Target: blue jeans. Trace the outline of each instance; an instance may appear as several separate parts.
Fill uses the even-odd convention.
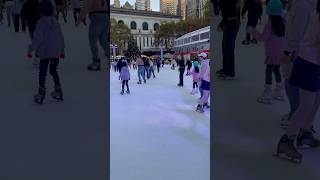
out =
[[[285,90],[289,101],[290,107],[289,119],[291,119],[291,118],[297,109],[298,109],[299,105],[299,88],[295,86],[290,84],[288,79],[286,79],[285,82]]]
[[[145,78],[145,67],[143,66],[138,66],[138,72],[139,82],[141,82],[141,76],[145,82],[146,81]]]
[[[11,22],[13,18],[13,16],[12,7],[7,7],[6,10],[7,20],[9,28],[11,26]]]
[[[104,49],[106,56],[109,51],[109,45],[108,41],[109,31],[109,19],[107,14],[105,13],[99,13],[95,14],[92,14],[89,16],[90,20],[89,31],[89,41],[92,55],[94,63],[95,62],[100,62],[98,52],[98,48],[97,43],[99,40],[100,46]]]

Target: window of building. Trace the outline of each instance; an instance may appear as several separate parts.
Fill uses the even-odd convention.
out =
[[[154,25],[154,31],[158,31],[160,26],[158,25],[160,24],[156,23]]]
[[[142,24],[143,30],[148,30],[149,29],[148,24],[149,23],[145,22]]]
[[[209,37],[209,32],[205,32],[205,33],[200,34],[200,38],[201,40],[206,39],[210,38]]]
[[[130,25],[130,28],[134,30],[136,30],[137,29],[137,25],[135,21],[132,21]]]

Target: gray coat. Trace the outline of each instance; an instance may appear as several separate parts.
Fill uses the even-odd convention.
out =
[[[61,29],[59,24],[54,16],[43,16],[37,23],[36,28],[34,34],[34,38],[31,45],[29,47],[28,52],[31,53],[35,50],[41,59],[45,59],[58,58],[64,51],[65,46],[64,39]]]

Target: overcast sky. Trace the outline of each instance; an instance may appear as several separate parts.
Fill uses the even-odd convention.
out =
[[[151,4],[151,9],[154,11],[160,11],[160,4],[159,0],[150,0]],[[132,5],[135,5],[133,4],[137,1],[136,0],[120,0],[121,5],[122,5],[127,1]],[[114,0],[110,0],[110,3],[113,4],[114,2]]]

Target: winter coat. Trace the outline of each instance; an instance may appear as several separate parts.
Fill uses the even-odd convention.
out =
[[[127,66],[125,66],[121,68],[120,76],[121,80],[130,80],[130,74],[129,70]]]
[[[198,82],[200,78],[200,76],[199,72],[197,73],[193,67],[193,69],[191,73],[193,78],[194,83],[195,82]]]
[[[37,23],[33,38],[32,43],[29,47],[28,52],[31,53],[35,50],[41,59],[46,59],[59,58],[62,53],[64,53],[65,44],[64,42],[64,38],[59,24],[57,21],[56,17],[52,16],[43,16]]]
[[[286,34],[285,39],[286,37],[285,46],[285,50],[291,52],[299,52],[305,33],[313,18],[315,14],[315,10],[317,2],[317,0],[294,0],[291,5],[291,8],[288,14],[288,16],[286,28]]]
[[[24,4],[21,11],[21,15],[23,18],[27,23],[27,24],[31,30],[34,30],[38,20],[41,18],[41,13],[39,5],[39,1],[37,0],[27,0]]]
[[[300,50],[299,55],[301,57],[305,60],[317,65],[320,66],[320,20],[318,16],[314,16],[313,20],[312,21],[308,27]]]
[[[208,82],[210,82],[210,71],[209,60],[207,59],[204,60],[203,59],[200,67],[200,71],[199,73],[200,75],[200,79],[204,80]]]

